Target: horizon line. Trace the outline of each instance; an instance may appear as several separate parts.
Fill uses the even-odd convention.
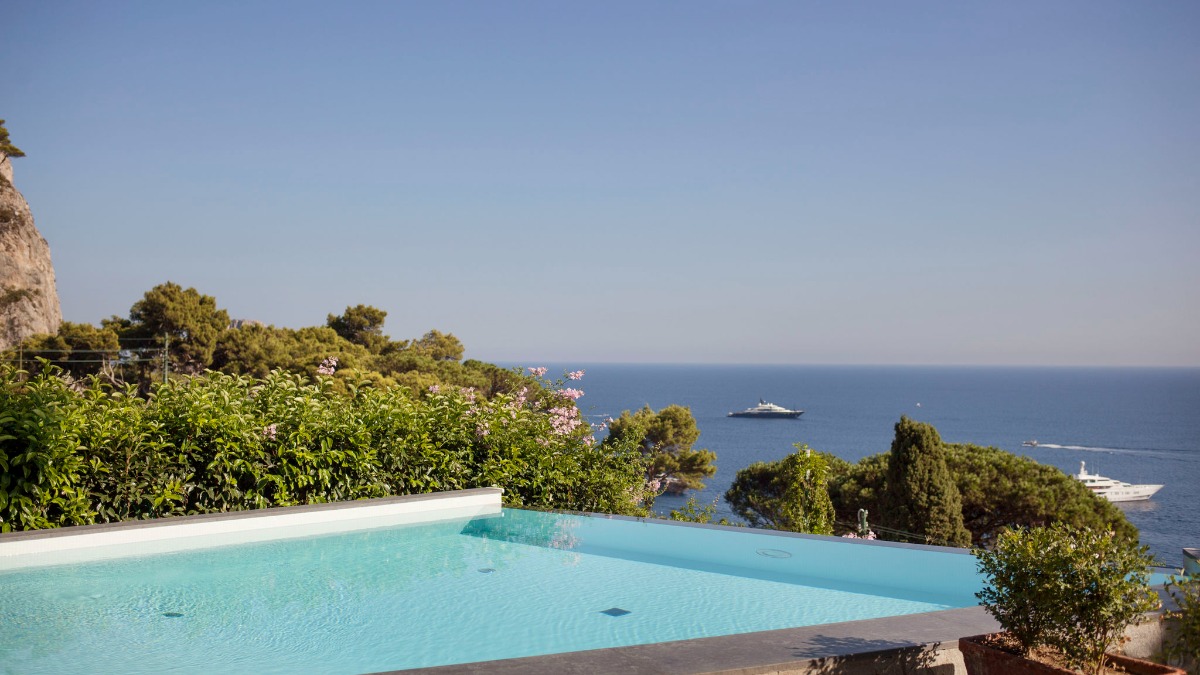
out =
[[[690,361],[578,360],[545,359],[541,360],[488,359],[473,357],[464,360],[486,361],[498,365],[502,364],[523,367],[533,364],[541,365],[590,366],[683,366],[692,367],[701,366],[724,367],[836,367],[893,368],[981,368],[1004,369],[1126,369],[1186,370],[1200,370],[1200,364],[1183,365],[1169,364],[1040,364],[1036,363],[1018,364],[972,363],[895,363],[861,362],[822,363],[814,362],[756,362]]]

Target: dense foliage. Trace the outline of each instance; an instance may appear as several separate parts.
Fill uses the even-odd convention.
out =
[[[200,373],[211,364],[218,337],[230,324],[228,312],[217,308],[215,298],[200,293],[193,288],[184,289],[176,283],[168,282],[153,288],[131,307],[129,328],[125,331],[129,336],[146,339],[165,339],[172,370],[192,374]]]
[[[797,451],[775,462],[758,462],[738,472],[732,486],[724,495],[736,514],[747,520],[752,526],[815,534],[833,534],[834,511],[827,487],[831,464],[825,455],[813,452],[803,444],[795,444]]]
[[[1077,527],[1114,532],[1120,540],[1137,543],[1137,530],[1115,505],[1095,495],[1074,478],[1053,467],[995,448],[937,442],[945,469],[959,496],[958,511],[970,540],[954,539],[956,545],[990,547],[1001,532],[1008,528],[1035,527],[1061,522]],[[870,527],[884,539],[923,542],[937,538],[919,523],[896,527],[896,519],[888,517],[889,504],[884,500],[893,452],[879,453],[852,464],[829,453],[814,453],[828,469],[827,491],[834,511],[833,523],[842,531],[858,535],[860,509],[870,514]],[[759,462],[740,471],[725,497],[736,513],[753,525],[790,530],[787,506],[797,493],[795,484],[803,485],[795,468],[783,461]],[[931,444],[938,438],[936,430],[916,428],[910,423],[896,430],[902,442]],[[929,501],[923,497],[912,500],[918,506]]]
[[[56,335],[35,335],[23,341],[20,347],[21,352],[18,366],[23,359],[33,364],[38,359],[44,359],[77,376],[99,374],[119,359],[120,346],[116,332],[86,324],[62,322]]]
[[[1200,575],[1193,574],[1180,577],[1172,576],[1166,586],[1167,592],[1175,603],[1177,607],[1168,613],[1168,617],[1176,622],[1164,646],[1165,655],[1175,663],[1187,668],[1192,675],[1200,675]]]
[[[1043,528],[1007,530],[1000,535],[993,550],[977,550],[979,568],[989,583],[977,596],[985,608],[1029,655],[1035,648],[1048,647],[1058,650],[1072,667],[1099,674],[1103,668],[1105,651],[1119,644],[1127,627],[1158,606],[1158,597],[1148,586],[1148,568],[1153,563],[1147,549],[1118,538],[1114,532],[1078,529],[1062,523]]]
[[[1114,504],[1093,494],[1077,480],[1053,466],[1043,465],[1027,457],[1015,455],[998,448],[959,444],[944,444],[945,461],[959,491],[963,522],[970,532],[972,545],[989,547],[1004,529],[1015,527],[1038,527],[1061,521],[1075,527],[1116,532],[1123,539],[1136,542],[1137,530]],[[889,452],[866,457],[854,465],[832,457],[833,474],[829,487],[838,522],[853,522],[859,508],[867,509],[876,519],[884,510],[881,497],[886,482]]]
[[[903,417],[895,426],[895,433],[888,459],[887,476],[881,496],[881,508],[876,518],[883,527],[921,535],[926,543],[964,547],[970,545],[970,534],[964,526],[960,494],[949,470],[940,436],[933,426]]]
[[[339,364],[333,386],[345,392],[351,384],[367,382],[380,387],[404,386],[418,392],[436,384],[470,387],[489,397],[500,392],[511,393],[529,384],[528,379],[490,364],[472,360],[463,361],[464,345],[452,334],[431,330],[412,340],[392,340],[382,332],[387,312],[367,305],[348,306],[341,315],[329,314],[325,325],[295,329],[271,326],[254,321],[232,321],[225,310],[219,308],[215,298],[168,281],[151,289],[132,305],[128,317],[113,316],[96,327],[86,324],[64,323],[56,335],[35,335],[0,355],[0,360],[21,366],[43,357],[77,379],[98,373],[115,386],[135,382],[144,396],[152,384],[172,375],[195,375],[209,369],[236,375],[242,374],[262,378],[275,369],[315,377],[322,360],[332,357]]]
[[[335,386],[335,376],[306,377],[277,371],[260,378],[211,372],[154,385],[149,397],[138,396],[135,387],[118,388],[94,378],[83,384],[64,379],[53,365],[31,375],[0,365],[0,527],[3,531],[450,490],[493,485],[503,487],[508,505],[633,514],[644,513],[645,465],[634,443],[595,444],[589,426],[580,422],[573,400],[550,384],[485,399],[473,390],[434,385],[418,394],[401,387]]]
[[[626,410],[616,419],[608,421],[608,435],[603,443],[619,445],[632,443],[639,447],[647,459],[647,480],[660,484],[666,492],[681,493],[688,489],[699,489],[704,487],[701,479],[711,477],[717,469],[713,464],[717,456],[712,451],[692,448],[701,433],[689,408],[673,404],[655,413],[648,405],[635,413]]]

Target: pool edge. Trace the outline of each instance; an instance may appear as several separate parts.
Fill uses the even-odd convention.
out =
[[[381,518],[403,518],[411,522],[444,518],[453,512],[467,515],[500,512],[502,488],[475,488],[466,490],[237,511],[21,531],[0,534],[0,568],[26,558],[147,542],[197,540],[229,537],[229,543],[240,543],[257,533],[290,528],[330,526],[358,521],[364,528]]]
[[[548,675],[553,674],[632,673],[662,675],[693,675],[702,674],[745,675],[801,673],[848,673],[909,672],[949,666],[948,672],[960,672],[961,658],[956,648],[959,637],[997,631],[1000,626],[980,606],[924,613],[721,636],[519,658],[393,671],[382,671],[373,675],[407,674],[412,675]]]

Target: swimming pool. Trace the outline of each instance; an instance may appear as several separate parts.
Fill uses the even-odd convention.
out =
[[[441,507],[420,514],[363,515],[338,522],[254,525],[255,517],[198,520],[212,531],[160,536],[146,528],[77,528],[100,538],[76,547],[55,534],[0,538],[0,637],[0,661],[17,673],[123,673],[177,671],[360,673],[672,641],[927,612],[974,605],[981,582],[971,555],[948,551],[726,528],[690,527],[612,517],[500,509],[497,490],[494,506]],[[113,544],[101,541],[106,534],[138,541]],[[243,543],[222,545],[235,536]]]

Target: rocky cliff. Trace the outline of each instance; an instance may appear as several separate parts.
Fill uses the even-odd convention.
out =
[[[8,158],[0,154],[0,349],[8,348],[28,336],[39,333],[57,333],[61,320],[61,311],[48,244],[35,227],[30,209],[21,193],[14,188],[12,167]]]

